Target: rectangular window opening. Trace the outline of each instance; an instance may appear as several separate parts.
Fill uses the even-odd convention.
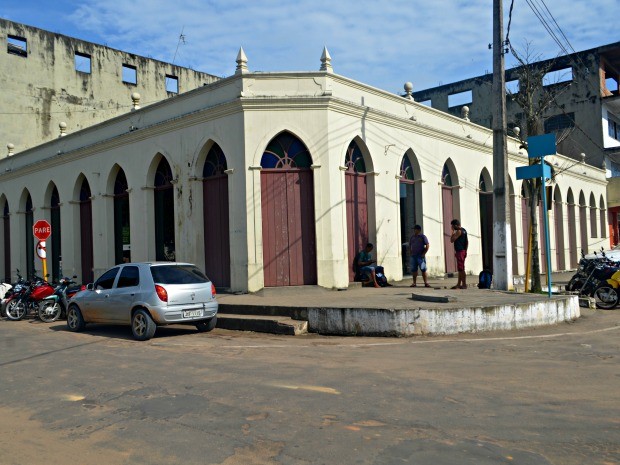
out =
[[[571,67],[562,69],[548,72],[543,78],[543,86],[549,86],[566,82],[569,82],[573,80],[573,71]]]
[[[620,123],[611,118],[608,118],[608,135],[612,138],[617,140],[620,141]]]
[[[75,71],[87,74],[91,74],[91,56],[83,53],[75,52],[75,61],[74,59],[75,67]]]
[[[427,100],[417,102],[425,106],[432,107],[432,103],[431,99],[427,99]]]
[[[605,81],[605,86],[608,91],[618,96],[618,92],[619,88],[618,82],[615,78],[611,77],[607,77]]]
[[[473,100],[473,95],[471,90],[462,92],[448,95],[448,104],[449,108],[458,107],[458,106],[467,105],[471,104]]]
[[[569,113],[567,114],[563,114],[552,116],[548,118],[544,121],[544,127],[545,133],[558,132],[575,126],[574,119],[574,113]]]
[[[518,94],[519,92],[519,80],[517,79],[515,80],[507,81],[506,84],[506,90],[508,94]]]
[[[166,75],[165,77],[165,81],[166,91],[170,93],[178,94],[179,92],[178,78],[175,76],[170,75]]]
[[[25,38],[11,35],[8,35],[7,40],[7,52],[10,54],[19,55],[17,56],[27,57],[28,52],[27,47],[27,41]]]
[[[122,79],[123,83],[131,84],[136,85],[137,83],[137,68],[134,66],[126,64],[122,64]]]

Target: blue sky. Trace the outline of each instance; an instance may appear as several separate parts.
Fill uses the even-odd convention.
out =
[[[391,92],[402,92],[404,82],[412,81],[416,90],[479,75],[492,70],[491,53],[488,48],[492,32],[492,0],[373,1],[277,0],[135,0],[128,2],[107,2],[99,0],[14,1],[6,0],[0,4],[0,17],[145,56],[189,67],[220,76],[233,75],[237,50],[242,45],[248,57],[250,71],[302,71],[319,69],[323,45],[328,47],[335,72]],[[575,50],[579,51],[620,40],[620,33],[615,20],[620,6],[620,0],[574,0],[570,2],[547,1],[547,6]],[[540,58],[552,58],[561,52],[524,0],[515,0],[510,35],[511,41],[518,50],[527,40]],[[505,0],[504,9],[507,18],[511,1]],[[542,0],[529,0],[544,8]],[[181,31],[186,39],[179,42]],[[514,62],[508,55],[507,64]]]

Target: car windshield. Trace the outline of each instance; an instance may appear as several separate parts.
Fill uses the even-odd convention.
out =
[[[155,283],[166,284],[194,284],[205,283],[209,281],[205,274],[196,267],[191,265],[160,265],[160,266],[151,266],[151,273]]]

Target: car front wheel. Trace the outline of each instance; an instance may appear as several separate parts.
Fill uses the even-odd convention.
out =
[[[135,340],[143,341],[151,339],[154,335],[156,330],[156,325],[147,311],[143,309],[137,309],[133,315],[131,324],[133,336]]]
[[[85,323],[82,314],[77,305],[71,305],[67,312],[67,326],[69,330],[73,332],[77,332],[82,331],[85,327]]]

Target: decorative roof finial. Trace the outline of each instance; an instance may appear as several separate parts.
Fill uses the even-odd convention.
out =
[[[132,104],[133,105],[131,111],[135,111],[139,109],[140,109],[139,103],[141,98],[141,95],[137,92],[135,92],[131,94]]]
[[[462,118],[466,121],[470,121],[469,116],[469,114],[470,110],[468,106],[464,106],[461,108],[461,112]]]
[[[242,47],[240,47],[236,60],[237,65],[236,69],[235,74],[241,74],[248,73],[249,71],[247,65],[248,60],[246,55]]]
[[[66,131],[67,127],[67,126],[66,122],[60,122],[59,125],[59,130],[60,132],[59,137],[63,137],[67,135]]]
[[[584,153],[580,153],[580,160],[582,164],[585,164],[586,156],[586,154]]]
[[[409,100],[414,101],[414,99],[412,95],[413,85],[411,82],[406,82],[404,85],[404,89],[406,94],[404,97]]]
[[[331,64],[331,57],[326,47],[325,45],[321,56],[321,64],[320,71],[324,71],[328,73],[333,73],[333,68]]]
[[[14,144],[10,143],[8,143],[7,146],[8,151],[7,156],[12,156],[14,153]]]

